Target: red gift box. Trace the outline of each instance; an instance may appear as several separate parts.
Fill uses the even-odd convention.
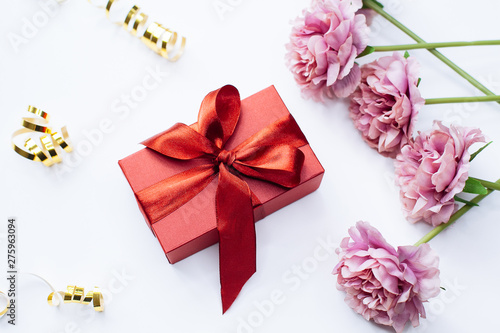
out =
[[[217,227],[216,207],[215,203],[218,180],[216,177],[200,192],[190,200],[166,216],[152,223],[149,219],[139,199],[139,207],[152,231],[159,241],[170,263],[174,263],[218,242],[219,238]],[[316,190],[320,185],[324,172],[323,168],[307,142],[304,146],[298,147],[305,157],[300,176],[300,182],[294,188],[287,188],[265,181],[248,177],[244,175],[239,175],[248,185],[256,203],[253,207],[254,221],[260,220],[266,216]],[[180,160],[165,156],[149,148],[145,148],[119,161],[120,166],[137,198],[139,192],[168,178],[206,163],[203,159]],[[223,148],[229,151],[256,133],[269,126],[285,116],[289,116],[289,112],[274,87],[271,86],[241,101],[241,111],[233,134],[225,144]],[[196,129],[196,123],[189,127]],[[295,126],[295,121],[290,117]]]

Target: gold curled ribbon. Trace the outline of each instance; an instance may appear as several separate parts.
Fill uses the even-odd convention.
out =
[[[47,299],[48,304],[51,306],[60,306],[60,299],[62,299],[64,303],[73,303],[88,304],[93,303],[94,310],[98,312],[104,312],[104,303],[103,296],[99,288],[95,287],[92,291],[89,291],[85,296],[84,288],[72,285],[68,285],[66,292],[61,291],[55,292],[50,293]]]
[[[133,36],[137,36],[138,32],[139,29],[143,29],[142,28],[146,23],[149,18],[145,13],[140,13],[137,15],[132,27],[132,30],[130,31]],[[128,31],[128,24],[126,27],[124,23],[124,29]]]
[[[148,26],[140,37],[142,42],[148,46],[152,50],[161,56],[172,62],[176,61],[183,55],[186,44],[186,38],[184,37],[179,38],[178,33],[171,30],[156,22],[154,22],[148,25],[149,18],[147,14],[143,13],[138,5],[134,5],[128,12],[124,20],[121,24],[125,30],[130,32],[133,36],[137,36],[144,26]],[[105,7],[107,17],[110,18],[110,13],[112,5],[119,0],[108,0]],[[92,0],[87,0],[92,4],[93,4]],[[95,6],[103,8],[103,6]]]
[[[110,18],[109,14],[111,7],[114,2],[114,0],[109,0],[106,6],[106,15],[109,19]]]
[[[4,292],[0,291],[0,297],[2,297],[6,300],[6,304],[5,308],[1,311],[0,312],[0,318],[4,316],[7,313],[9,305],[9,299],[7,295]]]
[[[59,147],[68,152],[72,151],[66,126],[62,127],[60,131],[54,131],[49,125],[49,114],[42,110],[29,105],[27,111],[33,114],[38,118],[28,117],[22,117],[22,128],[13,133],[11,139],[14,151],[20,155],[36,162],[41,162],[46,166],[50,167],[55,163],[60,163],[62,160],[58,152]],[[17,136],[35,132],[42,133],[46,135],[39,136],[40,146],[38,146],[36,140],[31,137],[25,140],[24,149],[17,145],[14,140]]]
[[[175,56],[171,57],[169,54],[173,51],[175,46],[177,43],[178,34],[166,28],[159,23],[153,22],[146,30],[141,38],[141,39],[147,46],[158,54],[167,59],[173,62],[179,59],[182,55],[184,51],[186,42],[186,38],[182,36],[180,46]]]

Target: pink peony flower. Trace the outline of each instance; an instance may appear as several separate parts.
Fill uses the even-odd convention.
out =
[[[395,162],[396,181],[400,188],[400,196],[407,219],[413,223],[421,219],[434,226],[447,222],[456,208],[454,196],[462,191],[468,178],[470,154],[467,149],[476,142],[485,142],[485,138],[479,129],[472,128],[454,127],[453,125],[449,128],[436,121],[432,131],[419,134],[415,140],[403,147]]]
[[[304,10],[303,15],[295,20],[291,35],[290,42],[287,46],[288,52],[286,56],[287,63],[302,91],[304,97],[322,101],[325,95],[330,98],[336,97],[346,97],[351,94],[359,83],[361,78],[359,66],[355,62],[356,57],[367,47],[369,29],[366,24],[366,19],[364,15],[356,15],[356,11],[361,8],[362,2],[358,0],[314,0],[310,9]]]
[[[419,325],[419,317],[425,318],[425,311],[423,303],[439,294],[440,290],[439,269],[438,270],[439,258],[427,243],[419,246],[406,246],[398,247],[397,251],[389,244],[385,240],[379,231],[366,222],[358,222],[355,227],[350,228],[349,233],[350,237],[344,238],[338,250],[340,261],[334,269],[333,274],[337,276],[337,288],[346,292],[345,300],[348,305],[367,320],[373,319],[375,323],[394,327],[396,332],[402,332],[408,320],[415,327]]]
[[[413,57],[406,59],[400,54],[395,52],[392,56],[383,57],[371,63],[361,66],[361,83],[351,97],[350,110],[350,116],[354,122],[355,127],[361,132],[363,138],[369,146],[377,150],[382,155],[394,158],[399,152],[402,146],[406,144],[412,136],[413,128],[419,110],[425,103],[417,87],[419,65]]]

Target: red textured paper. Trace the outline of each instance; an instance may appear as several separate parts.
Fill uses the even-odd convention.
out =
[[[146,221],[159,241],[170,263],[174,263],[218,242],[218,233],[216,228],[215,199],[217,184],[217,178],[202,191],[202,192],[174,212],[152,225],[144,214]],[[317,189],[321,182],[324,170],[308,144],[300,148],[306,157],[301,175],[301,184],[292,189],[286,189],[277,185],[243,176],[252,191],[262,204],[254,208],[254,217],[256,221],[301,198]],[[120,166],[135,194],[136,193],[164,179],[196,166],[205,163],[200,160],[181,161],[164,156],[146,148],[119,161]],[[272,86],[242,100],[240,119],[233,135],[226,144],[228,150],[233,148],[258,131],[286,115],[288,111],[274,87]]]

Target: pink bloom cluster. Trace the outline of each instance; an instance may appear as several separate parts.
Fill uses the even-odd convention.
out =
[[[379,231],[366,222],[358,222],[355,227],[350,228],[349,233],[350,237],[344,238],[338,251],[340,261],[332,273],[337,275],[338,289],[346,292],[345,300],[348,305],[367,320],[373,319],[375,323],[391,326],[398,332],[402,332],[408,320],[415,327],[419,325],[419,317],[425,318],[425,311],[423,303],[439,294],[440,288],[439,272],[438,265],[440,260],[427,243],[419,246],[404,246],[398,247],[397,251],[389,244],[385,240]]]
[[[394,158],[405,144],[411,139],[414,125],[419,110],[426,102],[421,96],[417,86],[419,66],[418,62],[412,57],[406,58],[396,52],[391,56],[383,57],[361,67],[361,83],[351,97],[350,108],[350,116],[354,122],[355,127],[360,131],[363,138],[369,146],[375,149],[382,155]]]
[[[485,142],[485,138],[479,129],[458,127],[447,127],[435,121],[433,130],[419,134],[414,141],[403,147],[395,162],[396,172],[396,181],[400,188],[401,199],[406,216],[412,222],[423,220],[434,226],[447,222],[455,209],[455,203],[454,196],[462,191],[468,178],[470,154],[467,149],[476,142]]]
[[[362,7],[362,0],[314,0],[310,9],[304,10],[303,15],[295,20],[289,43],[287,47],[288,52],[286,56],[287,63],[301,89],[304,97],[322,101],[325,96],[330,98],[337,97],[347,97],[352,93],[360,82],[361,76],[359,67],[355,62],[356,57],[367,47],[369,30],[366,24],[366,17],[355,12]]]

